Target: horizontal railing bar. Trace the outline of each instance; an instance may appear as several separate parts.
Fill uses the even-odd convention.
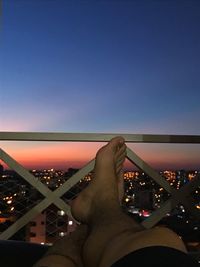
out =
[[[188,144],[200,144],[200,135],[170,135],[138,134],[106,133],[74,133],[52,132],[0,132],[0,141],[51,141],[74,142],[106,142],[115,136],[123,136],[126,142],[131,143],[165,143]],[[53,192],[35,180],[35,178],[18,163],[8,155],[4,151],[0,149],[0,157],[8,166],[12,166],[15,171],[19,174],[34,187],[38,189],[46,198],[42,200],[39,204],[34,207],[3,232],[0,237],[7,240],[10,237],[22,227],[30,220],[52,203],[62,210],[64,210],[69,215],[71,215],[69,205],[60,197],[66,192],[68,192],[71,187],[75,184],[87,173],[94,167],[94,160],[92,161],[67,181],[60,187]],[[127,158],[140,169],[147,173],[151,178],[173,195],[158,209],[152,213],[150,217],[144,221],[142,223],[145,228],[150,228],[158,222],[166,213],[171,211],[176,204],[180,202],[193,214],[199,219],[199,214],[195,208],[192,197],[190,195],[191,191],[197,187],[199,183],[199,176],[196,177],[195,180],[184,186],[180,191],[176,192],[163,178],[141,159],[131,150],[127,147]]]
[[[174,135],[142,134],[138,134],[106,133],[73,133],[51,132],[0,132],[0,140],[5,141],[47,141],[80,142],[106,142],[115,136],[123,136],[126,142],[145,143],[169,143],[190,144],[200,144],[200,135]]]

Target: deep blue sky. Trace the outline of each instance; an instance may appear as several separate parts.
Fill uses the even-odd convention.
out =
[[[200,128],[200,19],[200,1],[175,1],[150,1],[107,1],[29,0],[4,0],[1,24],[1,48],[0,52],[1,100],[0,114],[1,130],[6,131],[53,131],[76,132],[108,132],[174,134],[200,134]]]

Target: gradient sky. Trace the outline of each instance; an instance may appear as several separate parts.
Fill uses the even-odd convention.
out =
[[[0,131],[96,132],[113,133],[198,134],[200,133],[200,14],[200,1],[196,0],[180,1],[153,1],[149,0],[127,1],[90,1],[46,0],[3,0],[2,11],[0,41],[1,45],[0,54]],[[54,165],[59,160],[61,167],[86,160],[93,154],[100,144],[92,144],[85,146],[81,144],[35,143],[1,142],[3,148],[27,166],[37,165],[39,163]],[[162,166],[183,167],[187,166],[200,167],[200,145],[189,146],[137,145],[133,148],[148,161],[157,167]]]

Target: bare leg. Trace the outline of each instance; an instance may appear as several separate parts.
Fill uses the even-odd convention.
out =
[[[120,173],[126,156],[126,147],[122,138],[117,137],[113,139],[105,146],[99,150],[96,157],[95,170],[95,176],[91,183],[75,200],[72,204],[72,214],[76,219],[89,225],[90,233],[88,238],[84,246],[84,255],[85,265],[88,267],[98,266],[104,249],[109,241],[120,233],[130,229],[135,232],[143,230],[143,228],[128,216],[123,213],[120,206],[120,201],[123,194],[123,188],[122,177]]]
[[[81,267],[83,266],[82,259],[82,248],[88,233],[88,227],[85,225],[80,225],[74,232],[67,236],[57,241],[47,252],[33,267]]]
[[[72,260],[60,255],[49,255],[40,259],[33,267],[77,267],[77,266]]]
[[[126,147],[122,138],[118,137],[113,139],[105,146],[99,150],[96,157],[95,170],[95,176],[91,183],[77,198],[72,204],[72,214],[76,219],[89,225],[89,235],[83,248],[83,257],[85,266],[90,267],[108,267],[122,257],[130,252],[143,247],[157,245],[165,245],[170,247],[174,247],[183,251],[185,250],[184,246],[180,239],[170,230],[163,228],[156,228],[147,231],[122,211],[120,206],[119,195],[122,187],[122,183],[119,179],[119,173],[125,159],[125,153]]]

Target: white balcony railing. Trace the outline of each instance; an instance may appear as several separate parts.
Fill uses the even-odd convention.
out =
[[[33,219],[50,205],[53,204],[70,216],[70,207],[61,197],[68,191],[86,175],[93,170],[94,164],[94,160],[91,160],[86,166],[81,169],[62,185],[54,191],[51,190],[39,180],[35,179],[34,175],[33,175],[2,149],[0,149],[0,159],[8,165],[13,170],[17,173],[32,186],[38,190],[42,194],[44,198],[38,202],[27,212],[0,234],[0,239],[8,239],[12,236],[19,230]],[[200,144],[200,135],[160,135],[138,134],[125,134],[77,133],[51,133],[29,132],[0,132],[0,141],[48,141],[71,142],[104,142],[108,141],[113,137],[119,135],[123,136],[127,144],[132,143],[151,143],[194,144]],[[135,165],[150,177],[170,194],[170,198],[160,206],[160,208],[154,211],[151,216],[145,219],[142,223],[145,228],[151,228],[168,213],[180,203],[194,215],[199,218],[199,211],[195,206],[195,204],[191,194],[200,184],[200,176],[199,174],[190,182],[185,185],[179,190],[174,189],[162,176],[128,147],[127,150],[127,158]]]

